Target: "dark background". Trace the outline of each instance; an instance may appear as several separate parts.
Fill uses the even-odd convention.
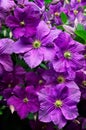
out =
[[[16,113],[14,111],[14,115],[13,113],[12,115],[9,109],[5,109],[3,112],[3,115],[0,115],[0,130],[33,130],[30,128],[29,121],[28,119],[20,120],[20,119]]]

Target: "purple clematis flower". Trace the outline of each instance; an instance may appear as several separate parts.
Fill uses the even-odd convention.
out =
[[[82,99],[86,99],[86,71],[84,70],[80,70],[76,72],[76,76],[75,81],[80,88],[81,92],[81,95]]]
[[[18,41],[14,44],[14,52],[19,54],[20,52],[20,54],[23,53],[24,55],[23,57],[27,64],[32,68],[36,67],[43,61],[47,61],[52,60],[55,54],[55,49],[53,41],[58,37],[58,35],[61,31],[58,30],[53,28],[51,30],[48,26],[44,21],[41,21],[38,26],[37,29],[36,34],[33,38],[25,39],[23,38]]]
[[[82,130],[85,130],[86,128],[86,118],[82,117],[80,117],[79,120],[81,122],[82,126]]]
[[[3,74],[0,80],[0,94],[1,92],[3,96],[6,100],[7,99],[12,95],[12,92],[15,86],[18,85],[22,85],[23,87],[24,83],[24,80],[26,72],[24,70],[21,66],[15,66],[14,65],[13,70],[12,72],[7,72],[3,73]]]
[[[6,39],[0,39],[0,74],[1,74],[5,71],[12,71],[13,67],[13,65],[10,54],[12,54],[12,49],[13,43],[14,41],[8,38],[4,38]]]
[[[70,4],[73,6],[77,6],[75,5],[80,6],[81,6],[86,4],[86,1],[84,0],[71,0]]]
[[[3,24],[1,23],[5,23],[5,19],[7,15],[8,14],[6,10],[1,7],[0,8],[0,32],[2,27],[1,25]]]
[[[63,73],[57,72],[53,69],[50,69],[45,71],[44,72],[42,75],[43,78],[46,82],[46,84],[52,84],[56,85],[57,84],[63,84],[64,82],[64,84],[74,80],[75,76],[73,73],[74,77],[70,75],[66,72],[61,72]]]
[[[2,38],[4,39],[0,39],[0,46],[1,54],[12,54],[13,53],[13,49],[14,41],[12,39],[6,38]]]
[[[35,0],[34,2],[40,7],[43,12],[45,9],[45,4],[44,0]]]
[[[81,115],[78,119],[70,123],[64,130],[69,130],[70,129],[70,130],[75,129],[75,130],[86,130],[86,117],[82,117]],[[68,128],[69,128],[69,129]],[[71,128],[71,129],[70,128]]]
[[[6,22],[7,26],[10,27],[13,32],[13,36],[16,38],[19,38],[23,36],[27,37],[30,36],[34,35],[34,34],[36,31],[36,27],[38,24],[40,20],[41,14],[41,12],[38,6],[31,2],[32,3],[27,4],[29,5],[23,8],[18,8],[20,7],[15,8],[14,13],[14,15],[11,15],[7,17]]]
[[[49,13],[51,14],[52,22],[53,22],[57,25],[58,25],[62,24],[61,20],[60,15],[62,11],[63,4],[60,2],[56,3],[58,4],[51,4],[49,7]],[[64,11],[65,13],[65,10]]]
[[[86,70],[86,45],[85,48],[83,52],[81,53],[83,53],[84,61],[84,70]]]
[[[28,5],[29,1],[27,0],[16,0],[17,2],[17,4],[24,6],[24,5]]]
[[[77,104],[79,102],[80,98],[80,92],[78,88],[75,95],[74,92],[69,93],[69,88],[65,85],[57,85],[54,87],[48,87],[44,89],[41,90],[38,94],[39,99],[40,103],[39,118],[40,121],[45,122],[50,122],[52,121],[56,126],[57,124],[59,128],[61,128],[65,126],[67,122],[67,120],[71,120],[75,119],[78,115]]]
[[[12,61],[10,55],[6,54],[1,54],[0,57],[0,74],[1,74],[5,71],[12,71],[13,70],[13,66]]]
[[[84,22],[85,25],[84,19],[85,19],[84,14],[83,12],[85,12],[84,10],[86,10],[83,8],[84,5],[86,5],[86,1],[83,1],[83,0],[71,0],[69,5],[68,16],[69,17],[69,23],[70,23],[70,25],[74,25],[74,22],[73,21],[77,20],[77,22],[78,22],[82,24]],[[83,21],[82,20],[83,20]],[[82,22],[81,22],[82,21]]]
[[[31,86],[27,86],[26,88],[22,88],[18,86],[16,86],[13,91],[14,95],[13,96],[9,98],[7,102],[9,106],[13,106],[15,111],[17,111],[17,112],[21,119],[23,119],[27,117],[30,112],[33,113],[37,112],[39,109],[39,103],[38,98],[35,92],[33,87]]]
[[[81,44],[73,40],[70,36],[70,35],[64,32],[60,33],[56,41],[55,42],[57,46],[57,50],[54,60],[52,62],[53,66],[55,70],[55,71],[59,72],[63,72],[68,71],[69,74],[71,74],[71,72],[78,70],[83,67],[84,60],[82,52],[84,49],[84,45]]]
[[[45,123],[41,122],[38,120],[34,121],[36,120],[30,120],[29,123],[32,129],[33,130],[55,130],[55,126],[54,127],[53,123]],[[56,130],[60,130],[58,128]]]
[[[0,0],[0,7],[1,7],[6,10],[8,10],[16,5],[14,1],[15,0]]]
[[[64,129],[65,130],[74,130],[72,129],[77,130],[81,130],[81,126],[80,122],[76,120],[77,121],[72,121],[67,125],[66,126]]]
[[[38,70],[35,72],[30,72],[26,73],[25,78],[25,83],[27,86],[32,85],[34,86],[36,91],[38,91],[44,87],[45,81],[42,77],[42,71],[40,75],[40,71],[39,73]]]

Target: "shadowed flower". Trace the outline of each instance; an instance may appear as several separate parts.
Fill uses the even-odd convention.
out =
[[[24,7],[25,8],[21,8],[17,7],[14,11],[14,15],[11,15],[7,17],[6,22],[7,26],[10,27],[13,32],[13,36],[16,38],[19,38],[23,36],[27,37],[30,36],[34,35],[35,31],[36,31],[36,27],[38,24],[40,20],[41,13],[39,7],[33,3],[32,4],[30,3],[29,2],[28,6]]]
[[[75,81],[80,88],[81,92],[82,99],[86,99],[86,71],[82,70],[84,71],[81,70],[77,72],[76,71],[76,76]]]
[[[18,86],[16,86],[13,91],[14,95],[10,97],[7,101],[8,105],[11,106],[12,105],[13,106],[15,111],[17,111],[17,112],[21,119],[23,119],[27,117],[30,112],[33,113],[37,112],[39,109],[39,105],[38,98],[35,92],[33,87],[31,86],[27,86],[26,88],[22,88]]]
[[[26,73],[22,67],[20,66],[15,66],[14,65],[13,70],[14,71],[8,72],[3,73],[3,74],[0,80],[0,93],[2,93],[3,97],[7,100],[11,95],[12,97],[12,92],[15,86],[18,85],[22,85],[23,87],[24,83],[24,78]]]
[[[0,74],[2,74],[4,70],[7,71],[12,71],[13,69],[13,65],[10,54],[12,54],[12,46],[14,41],[8,38],[4,38],[6,39],[0,39]]]

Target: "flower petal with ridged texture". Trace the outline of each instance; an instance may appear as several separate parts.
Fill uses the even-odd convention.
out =
[[[67,121],[63,115],[62,114],[60,109],[55,109],[57,110],[52,111],[50,115],[51,115],[51,118],[55,125],[58,125],[59,128],[62,128],[66,125]]]
[[[12,61],[10,55],[5,54],[7,55],[3,54],[1,55],[0,56],[0,64],[3,66],[6,71],[12,71],[13,70],[13,66]]]
[[[38,66],[43,60],[43,55],[39,53],[39,50],[35,49],[34,49],[30,51],[26,53],[25,52],[24,58],[25,62],[32,68],[34,68]]]
[[[47,24],[43,21],[41,21],[38,26],[37,29],[37,34],[36,35],[39,40],[41,40],[46,36],[49,34],[50,30]]]
[[[76,106],[75,105],[70,107],[65,104],[61,107],[61,110],[64,116],[67,120],[71,120],[75,119],[78,115],[78,110]]]

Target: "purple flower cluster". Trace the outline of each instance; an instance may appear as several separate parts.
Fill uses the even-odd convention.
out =
[[[54,130],[53,125],[56,125],[58,130],[62,128],[65,130],[69,130],[69,127],[74,126],[75,130],[79,130],[78,125],[75,129],[75,123],[82,123],[82,129],[84,130],[86,120],[84,116],[80,112],[80,106],[79,108],[81,102],[86,100],[86,46],[77,41],[76,41],[75,37],[74,30],[78,23],[82,23],[85,29],[86,27],[86,11],[85,0],[52,0],[51,4],[47,4],[42,0],[34,0],[34,3],[27,0],[16,0],[16,2],[13,0],[0,0],[0,32],[3,32],[3,27],[10,30],[10,35],[7,37],[0,37],[0,95],[2,98],[3,105],[5,105],[10,108],[12,115],[15,110],[21,119],[28,118],[29,114],[33,113],[35,122],[41,125],[40,130],[43,124],[43,129],[48,130]],[[61,18],[63,11],[68,18],[67,24],[65,26],[62,22],[62,18]],[[65,30],[58,29],[58,26],[61,26],[65,28]],[[30,122],[33,130],[34,130],[33,123],[35,126],[34,122]]]

